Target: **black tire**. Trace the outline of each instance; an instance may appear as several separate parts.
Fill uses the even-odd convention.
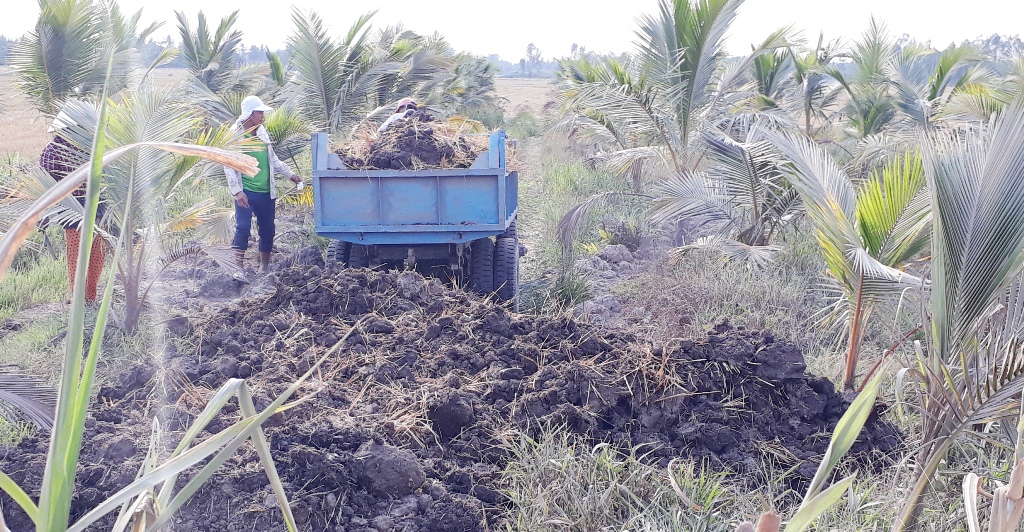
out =
[[[505,238],[518,239],[518,236],[516,223],[516,219],[513,219],[509,226],[503,233],[498,236],[498,238]]]
[[[493,278],[494,242],[489,238],[483,238],[472,242],[470,253],[469,276],[469,289],[474,292],[481,295],[489,295],[494,291]]]
[[[519,252],[517,239],[509,238],[498,238],[495,244],[494,257],[494,286],[499,300],[513,302],[513,308],[517,311],[517,298],[519,286]]]
[[[326,261],[328,264],[335,263],[342,265],[344,267],[348,267],[349,255],[351,247],[351,243],[338,240],[332,240],[328,246],[326,254]]]
[[[365,268],[369,267],[369,256],[368,252],[369,250],[368,246],[357,244],[352,244],[349,252],[348,267],[351,268]]]

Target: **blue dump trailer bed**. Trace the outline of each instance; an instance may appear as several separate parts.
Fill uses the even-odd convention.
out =
[[[346,168],[340,157],[330,151],[327,133],[314,133],[312,137],[314,216],[316,233],[333,240],[328,249],[328,257],[350,267],[368,267],[381,266],[415,268],[426,273],[447,275],[480,294],[494,294],[501,300],[515,302],[518,293],[520,248],[516,226],[518,206],[518,174],[506,170],[506,137],[503,130],[489,134],[489,149],[480,154],[472,166],[465,169],[387,170],[356,170]]]

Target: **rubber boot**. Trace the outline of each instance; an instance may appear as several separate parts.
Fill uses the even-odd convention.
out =
[[[235,252],[235,263],[239,268],[243,268],[244,262],[245,251],[236,249]]]
[[[269,266],[271,255],[271,253],[267,252],[260,252],[259,255],[260,270],[263,274],[269,272]]]

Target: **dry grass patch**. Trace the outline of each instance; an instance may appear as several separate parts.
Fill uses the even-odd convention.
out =
[[[47,119],[38,112],[17,86],[13,69],[9,67],[0,67],[0,156],[13,153],[17,153],[28,158],[33,158],[38,155],[49,140],[49,136],[46,132],[49,123]]]

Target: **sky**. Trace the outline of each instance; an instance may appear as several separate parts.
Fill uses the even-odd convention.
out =
[[[292,29],[292,7],[319,12],[334,37],[342,35],[360,14],[377,8],[373,23],[377,28],[401,22],[406,28],[421,33],[440,32],[456,50],[482,55],[497,54],[504,60],[518,62],[531,42],[537,46],[545,59],[567,56],[574,43],[596,52],[622,52],[631,50],[638,16],[657,13],[658,0],[598,1],[568,0],[520,0],[501,2],[457,0],[362,0],[308,0],[298,3],[231,0],[177,0],[165,4],[148,0],[118,0],[124,12],[133,13],[144,6],[142,22],[165,21],[165,25],[154,34],[160,38],[176,34],[174,10],[185,12],[193,22],[200,9],[214,21],[236,9],[240,11],[237,28],[244,32],[244,44],[282,48]],[[727,38],[727,49],[733,55],[748,52],[752,43],[761,42],[772,30],[792,24],[807,40],[816,42],[819,32],[824,32],[827,41],[835,38],[852,39],[860,35],[873,15],[885,22],[896,37],[905,33],[941,49],[951,43],[997,33],[1006,36],[1019,35],[1024,17],[1024,3],[1020,0],[975,0],[967,3],[944,0],[860,0],[836,2],[825,0],[745,0]],[[0,36],[17,37],[31,30],[38,13],[38,0],[5,0],[4,16],[0,18]]]

